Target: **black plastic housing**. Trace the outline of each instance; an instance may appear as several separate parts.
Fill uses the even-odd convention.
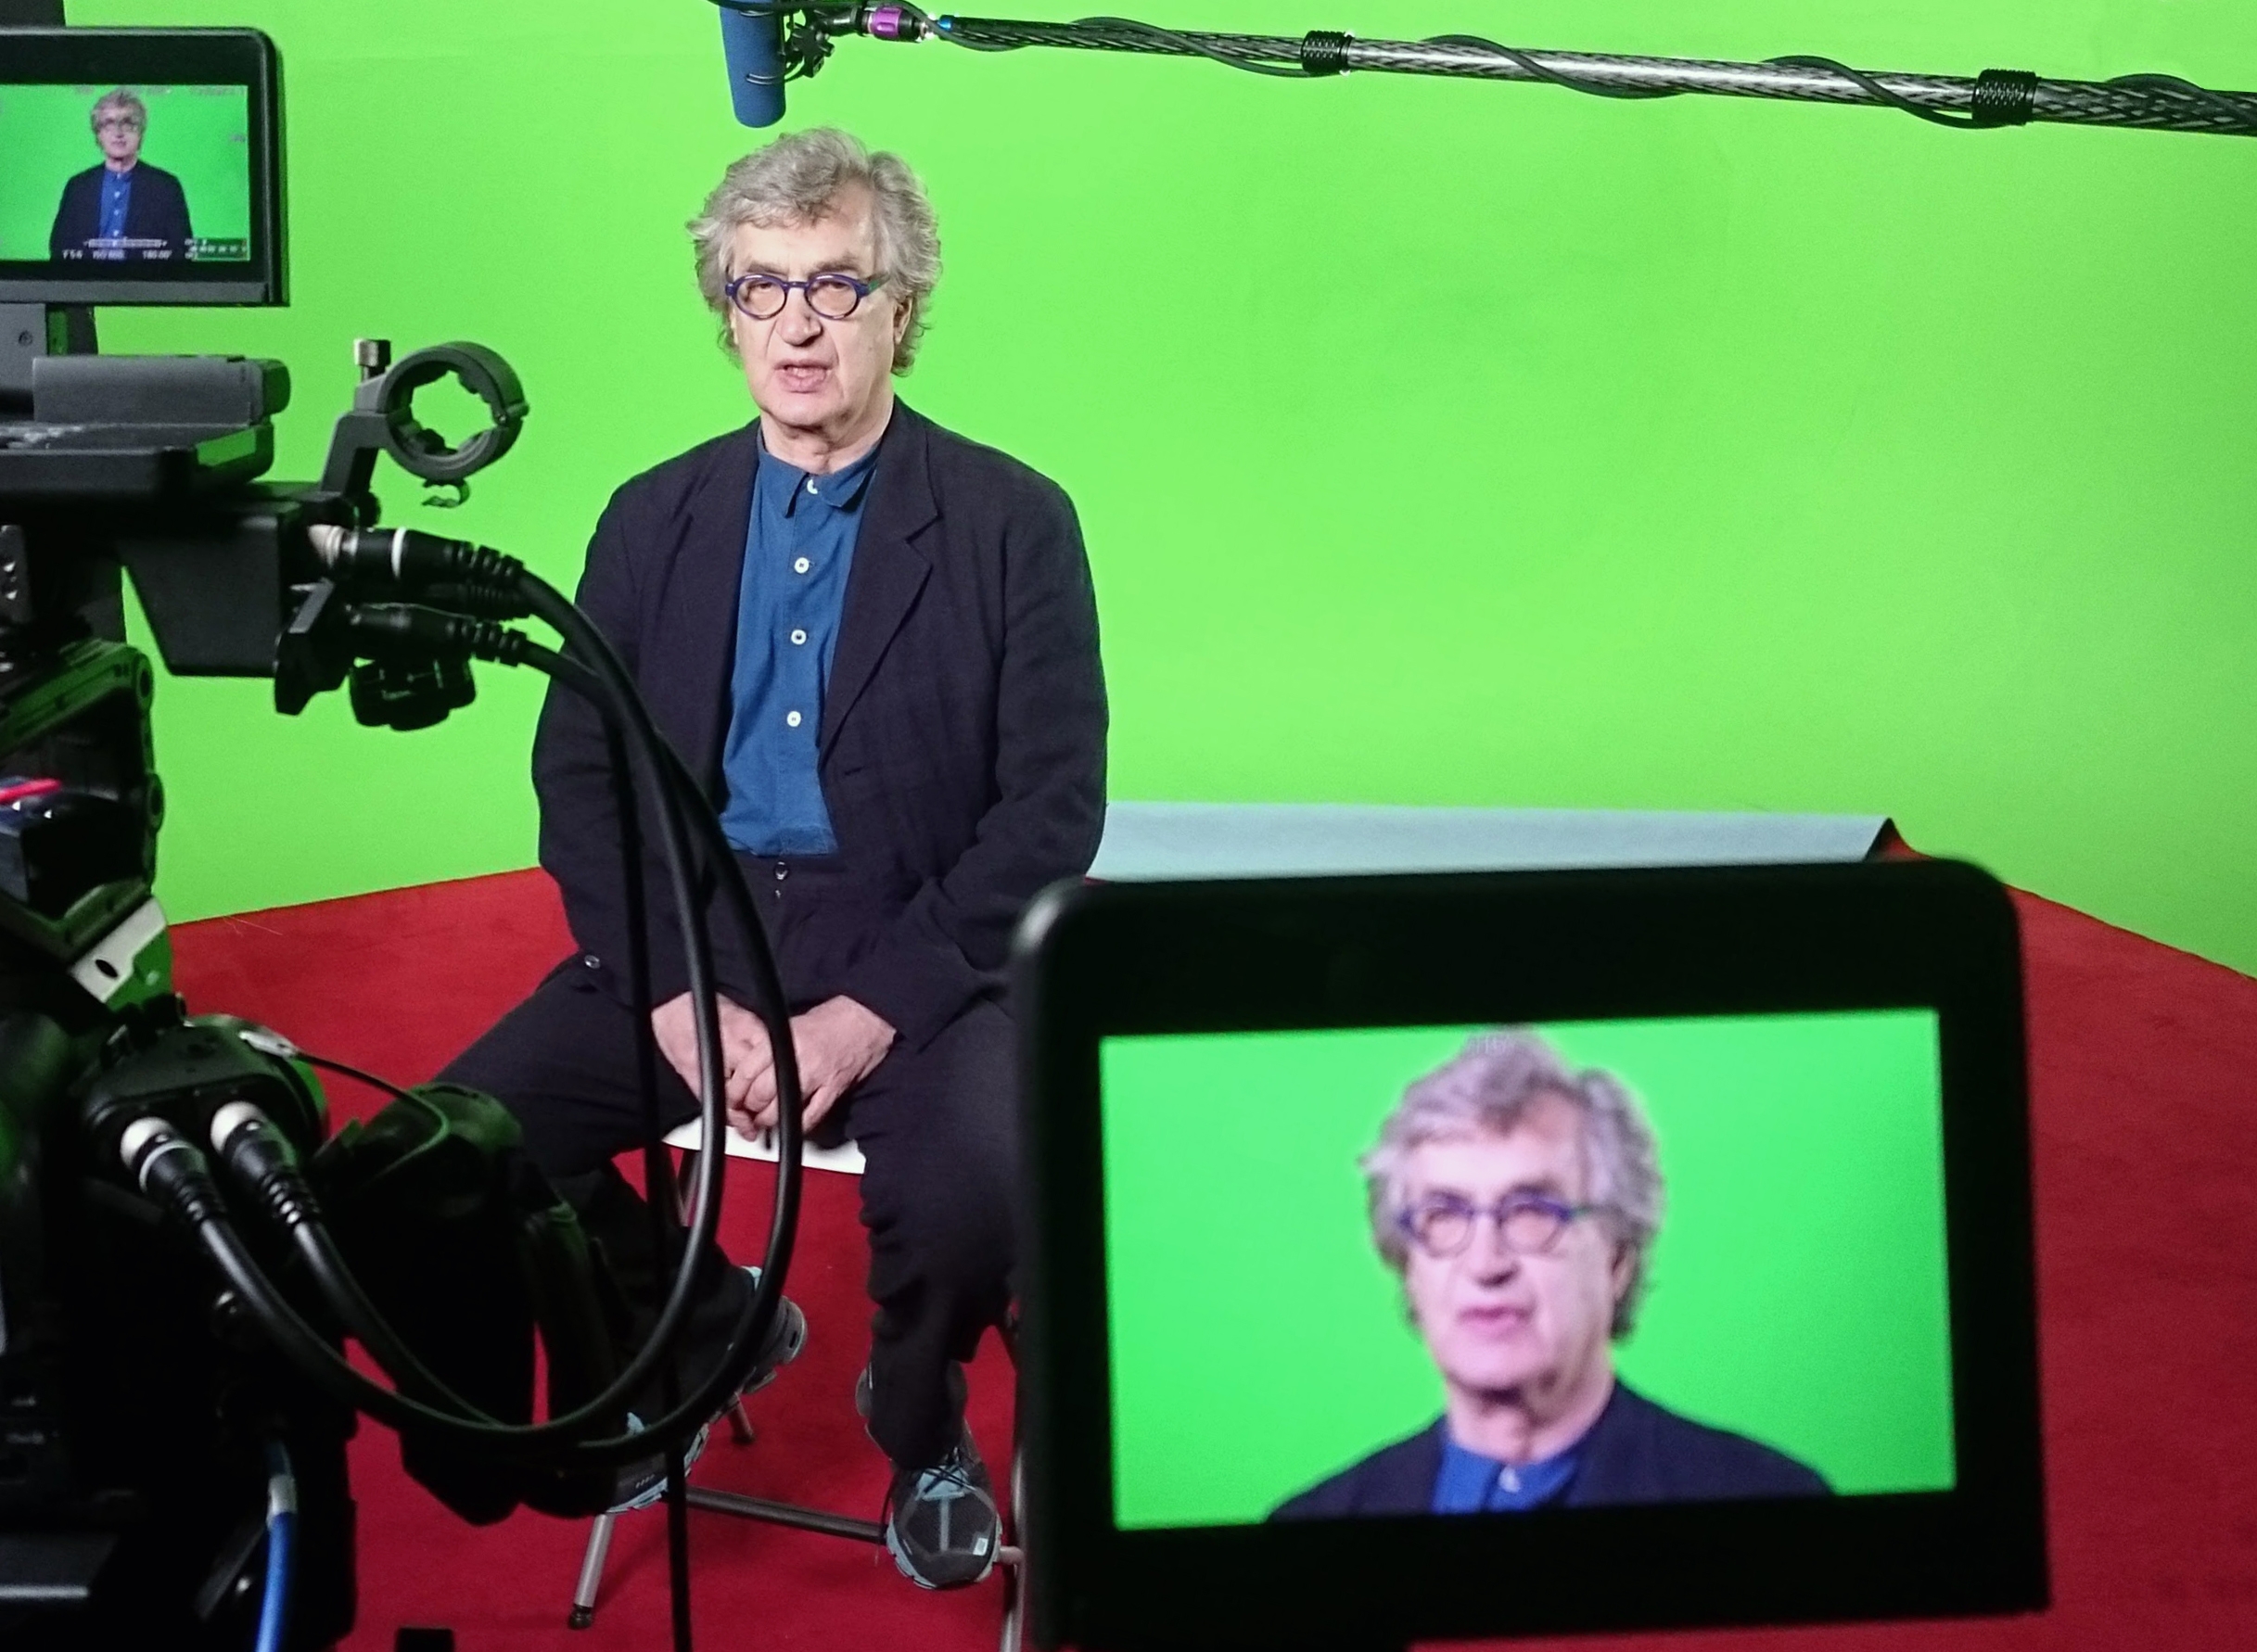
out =
[[[2008,1612],[2047,1602],[2038,1400],[2028,1120],[2018,931],[2007,894],[1982,871],[1949,862],[1054,886],[1022,924],[1013,992],[1024,1042],[1023,1115],[1031,1180],[1026,1325],[1027,1534],[1035,1640],[1085,1647],[1382,1647],[1437,1637]],[[1938,1014],[1957,1487],[1949,1492],[1762,1502],[1564,1509],[1526,1516],[1378,1519],[1128,1531],[1116,1527],[1098,1050],[1108,1035],[1537,1022],[1927,1007]]]

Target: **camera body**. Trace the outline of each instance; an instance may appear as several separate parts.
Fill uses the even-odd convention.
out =
[[[152,894],[165,800],[151,736],[152,666],[122,640],[121,579],[130,575],[166,666],[176,674],[274,677],[285,710],[348,680],[362,720],[417,728],[470,700],[466,653],[359,660],[308,530],[373,526],[378,454],[456,495],[515,440],[527,403],[509,364],[477,345],[445,345],[394,362],[380,340],[354,345],[362,379],[316,481],[265,482],[290,378],[282,362],[230,357],[104,357],[95,353],[90,303],[280,303],[284,293],[279,62],[271,43],[252,31],[10,31],[0,84],[0,137],[87,85],[116,85],[105,104],[231,137],[188,194],[197,222],[241,229],[159,249],[127,229],[68,246],[69,189],[50,248],[0,245],[0,1637],[11,1646],[118,1645],[236,1648],[251,1642],[261,1607],[273,1446],[283,1446],[298,1493],[289,1646],[325,1646],[349,1631],[353,1616],[352,1512],[343,1453],[353,1414],[293,1370],[184,1235],[178,1215],[120,1173],[119,1137],[135,1120],[161,1120],[193,1144],[223,1105],[247,1101],[308,1160],[329,1133],[312,1074],[224,1017],[186,1018],[172,993],[164,921]],[[494,427],[454,449],[415,421],[415,392],[452,375],[486,401]],[[278,1280],[298,1265],[268,1234],[252,1248]]]

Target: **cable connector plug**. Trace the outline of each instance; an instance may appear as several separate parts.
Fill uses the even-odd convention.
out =
[[[395,654],[466,656],[506,665],[518,665],[532,643],[529,638],[493,620],[474,618],[413,604],[356,604],[349,613],[346,629],[360,653],[373,656]]]
[[[209,1135],[214,1152],[238,1182],[260,1199],[285,1227],[294,1228],[321,1220],[317,1198],[299,1169],[295,1149],[257,1107],[240,1099],[223,1105],[212,1116]]]
[[[163,1119],[151,1115],[134,1120],[120,1133],[119,1156],[129,1176],[144,1194],[177,1213],[198,1228],[225,1218],[224,1203],[203,1154]]]
[[[308,527],[307,538],[327,576],[342,586],[387,585],[406,591],[443,583],[478,588],[493,601],[514,596],[525,569],[520,560],[480,545],[404,528],[359,530],[325,524]],[[506,617],[520,617],[528,610],[517,605]]]

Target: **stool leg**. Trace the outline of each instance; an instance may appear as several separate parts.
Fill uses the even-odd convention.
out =
[[[756,1438],[755,1430],[746,1415],[741,1395],[726,1414],[733,1441],[738,1446],[751,1445]]]
[[[1000,1633],[999,1652],[1021,1652],[1026,1589],[1023,1522],[1023,1453],[1014,1445],[1009,1479],[1010,1544],[998,1558],[1004,1569],[1004,1611]]]
[[[584,1629],[592,1624],[598,1590],[617,1516],[607,1511],[597,1517],[593,1523],[575,1589],[567,1627],[574,1630]]]

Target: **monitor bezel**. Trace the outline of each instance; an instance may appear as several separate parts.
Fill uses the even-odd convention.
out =
[[[264,32],[244,29],[69,28],[3,30],[7,48],[0,85],[84,84],[242,84],[247,90],[252,217],[251,257],[244,265],[184,265],[149,275],[127,275],[109,269],[83,274],[69,273],[52,261],[0,260],[0,302],[58,306],[278,306],[287,302],[287,210],[281,140],[282,101],[280,57]]]
[[[1863,865],[1061,886],[1044,895],[1023,925],[1012,991],[1024,1041],[1022,1115],[1031,1172],[1025,1388],[1032,1623],[1039,1644],[1086,1647],[1396,1646],[1419,1638],[1954,1615],[2036,1609],[2047,1600],[2019,933],[2006,892],[1975,868],[1917,861]],[[1957,1481],[1953,1491],[1802,1501],[1562,1510],[1537,1516],[1354,1520],[1155,1531],[1114,1527],[1098,1049],[1106,1036],[1822,1011],[1927,1008],[1938,1014]],[[1524,949],[1497,944],[1514,934],[1543,938]]]

